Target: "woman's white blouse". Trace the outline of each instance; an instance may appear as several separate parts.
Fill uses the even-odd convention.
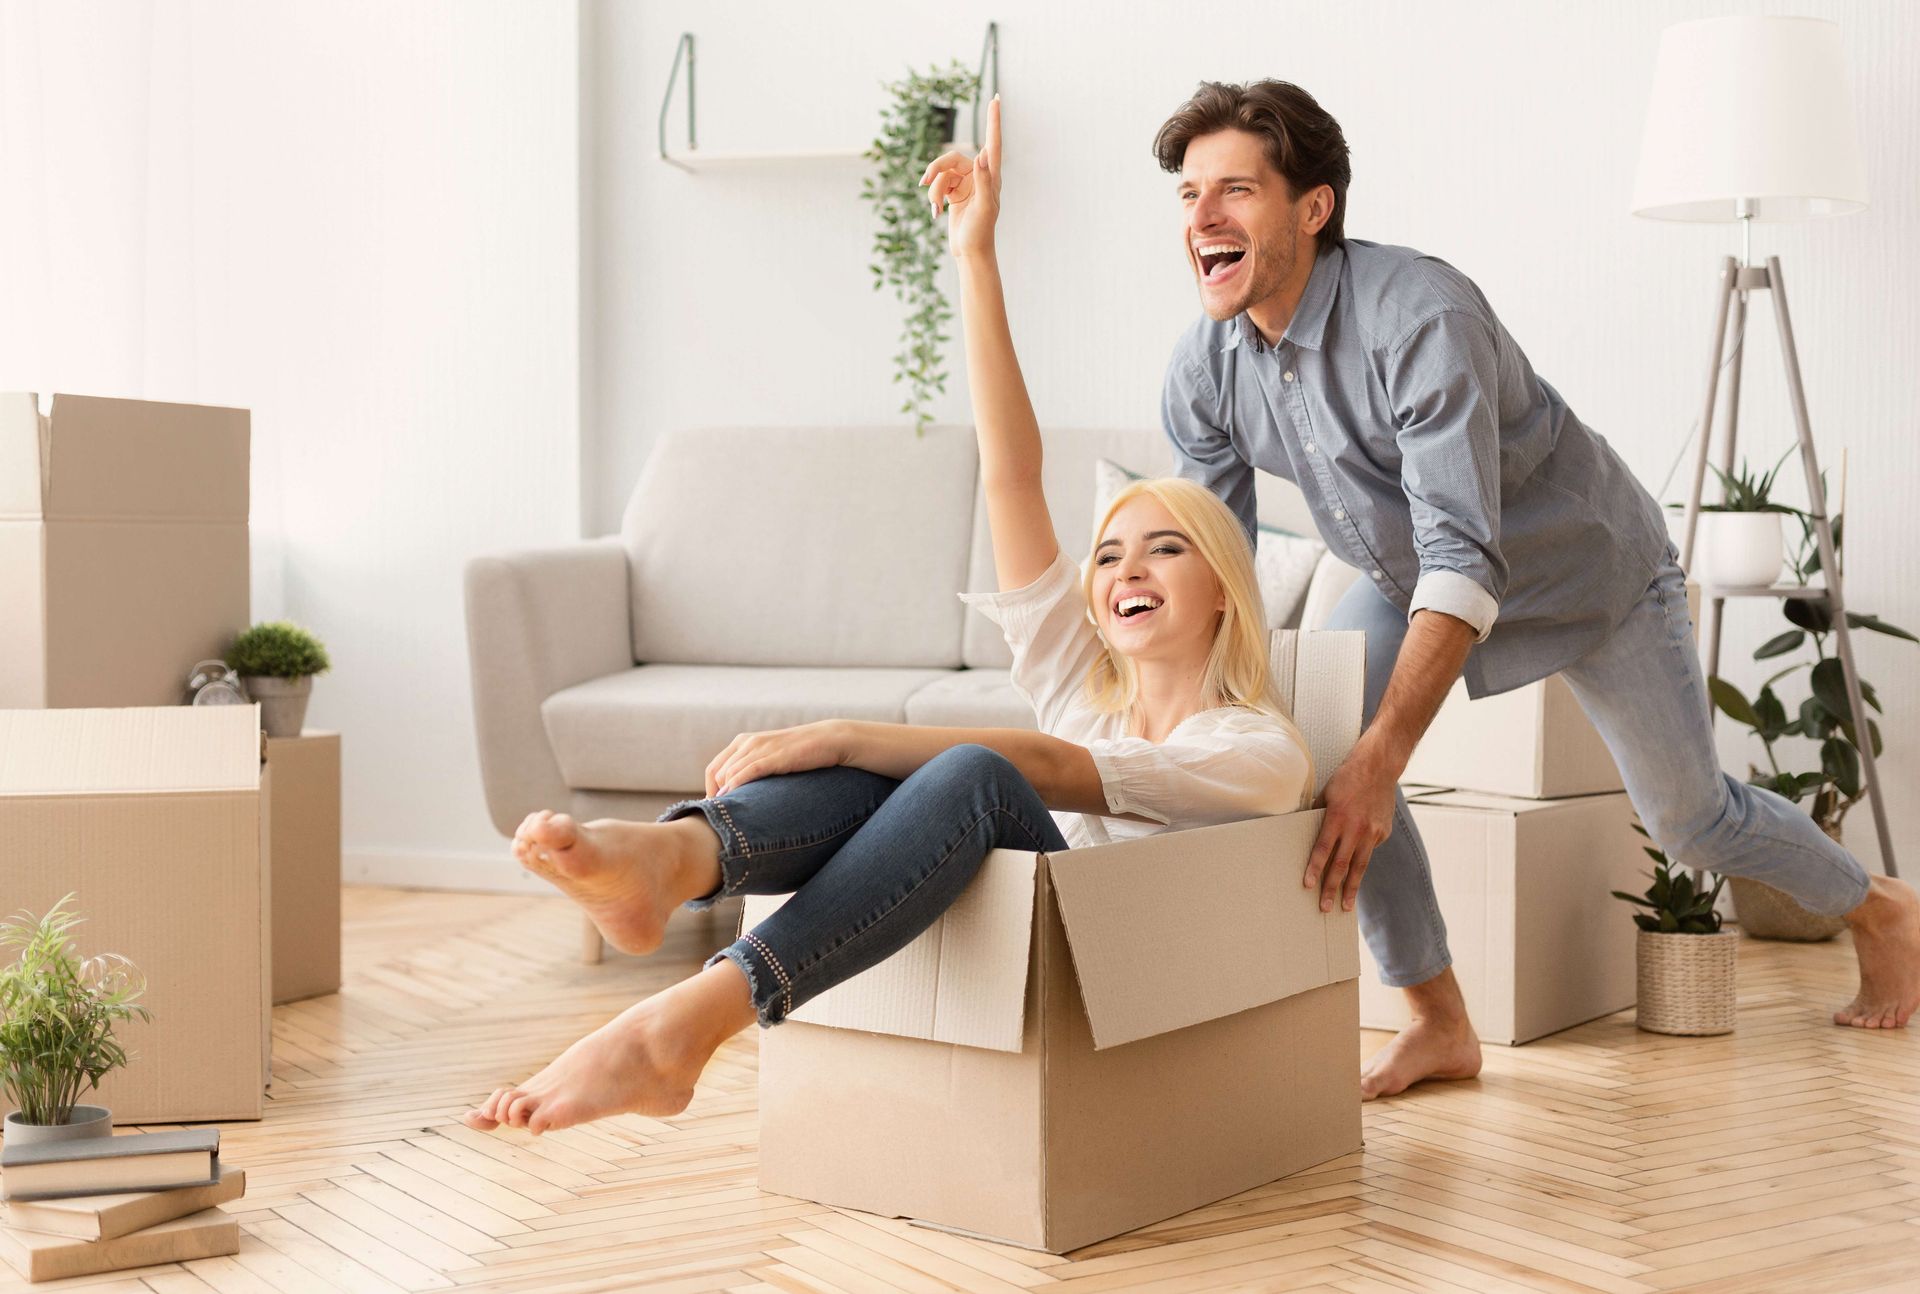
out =
[[[1309,807],[1311,762],[1295,731],[1274,716],[1234,705],[1190,715],[1159,743],[1125,733],[1126,715],[1096,712],[1085,700],[1084,682],[1104,648],[1089,620],[1077,565],[1062,552],[1039,578],[1019,590],[959,596],[999,626],[1013,654],[1012,685],[1031,704],[1042,732],[1088,748],[1098,771],[1108,807],[1115,814],[1134,814],[1154,821],[1138,822],[1104,815],[1054,812],[1068,846],[1076,848],[1151,835],[1161,831],[1219,824]]]

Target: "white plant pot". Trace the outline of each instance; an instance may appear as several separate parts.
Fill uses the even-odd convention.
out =
[[[1769,586],[1780,578],[1785,554],[1780,512],[1701,512],[1698,517],[1698,541],[1693,573],[1699,584],[1727,587]]]
[[[260,704],[262,726],[267,736],[277,738],[296,738],[300,736],[312,686],[312,676],[290,679],[265,676],[244,676],[243,681],[248,697]]]
[[[112,1136],[112,1121],[110,1111],[104,1107],[75,1104],[68,1123],[53,1125],[30,1124],[24,1121],[20,1111],[9,1112],[4,1121],[4,1139],[8,1146],[24,1146]]]

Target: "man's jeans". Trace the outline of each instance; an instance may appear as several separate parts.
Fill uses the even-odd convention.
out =
[[[720,839],[721,887],[686,906],[703,909],[727,895],[792,893],[792,899],[703,965],[731,958],[744,971],[762,1027],[777,1024],[803,1002],[887,958],[926,929],[955,901],[993,848],[1059,852],[1068,846],[1037,793],[1010,760],[980,745],[952,746],[903,781],[844,766],[760,779],[719,797],[680,802],[661,815],[662,822],[700,811]]]
[[[1670,543],[1661,569],[1628,616],[1604,643],[1561,672],[1619,766],[1630,800],[1655,842],[1678,864],[1754,879],[1785,891],[1811,912],[1840,915],[1865,899],[1869,877],[1860,863],[1819,829],[1805,811],[1774,792],[1753,787],[1721,771],[1711,731],[1711,709],[1691,629],[1678,553]],[[1359,924],[1386,985],[1401,987],[1423,983],[1452,964],[1424,848],[1401,793],[1397,792],[1391,836],[1373,851],[1358,897]],[[1364,578],[1352,585],[1332,614],[1327,629],[1360,629],[1367,634],[1366,722],[1371,722],[1387,685],[1408,627],[1407,619]]]

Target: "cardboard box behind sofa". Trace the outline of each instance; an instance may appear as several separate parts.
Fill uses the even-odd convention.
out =
[[[262,762],[257,706],[0,711],[0,910],[42,915],[69,891],[84,922],[73,933],[79,955],[124,954],[145,975],[151,1022],[131,1021],[115,1031],[133,1059],[84,1100],[110,1107],[117,1123],[160,1123],[261,1118],[270,1022],[262,864]]]
[[[32,393],[0,393],[0,708],[177,705],[193,663],[220,655],[249,620],[248,483],[249,416],[246,410],[67,395],[52,396],[51,415],[42,417]]]
[[[760,1039],[760,1184],[764,1189],[1060,1253],[1166,1218],[1359,1149],[1357,930],[1353,913],[1320,913],[1317,894],[1300,883],[1324,811],[1314,810],[1052,854],[995,850],[942,918],[894,956],[803,1005]],[[1275,634],[1276,677],[1313,750],[1321,786],[1360,730],[1363,634]],[[786,896],[748,896],[741,921],[749,930],[780,906]]]
[[[1636,1002],[1635,928],[1628,905],[1609,896],[1613,888],[1638,893],[1645,889],[1643,839],[1631,830],[1635,815],[1624,792],[1546,801],[1457,791],[1408,789],[1409,808],[1427,849],[1438,900],[1447,925],[1455,974],[1482,1042],[1518,1044],[1624,1009]],[[1380,984],[1376,964],[1363,947],[1359,1013],[1363,1027],[1400,1030],[1409,1022],[1404,992]]]

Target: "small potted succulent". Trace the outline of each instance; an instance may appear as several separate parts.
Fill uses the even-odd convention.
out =
[[[308,631],[288,621],[262,622],[241,633],[224,657],[228,666],[240,675],[249,698],[261,704],[263,729],[272,737],[299,737],[310,696],[313,677],[330,669],[330,661],[324,646]]]
[[[1662,851],[1649,845],[1642,848],[1655,861],[1650,888],[1641,896],[1613,890],[1613,896],[1648,910],[1632,914],[1638,927],[1636,1027],[1648,1032],[1692,1036],[1730,1033],[1734,1028],[1737,932],[1723,930],[1716,906],[1725,878],[1716,879],[1710,891],[1696,888],[1690,872],[1671,863]],[[1632,828],[1645,838],[1649,833],[1637,822]]]
[[[134,1018],[152,1019],[146,1008],[135,1004],[145,989],[144,979],[126,958],[108,953],[81,960],[75,952],[69,931],[84,919],[66,909],[74,894],[68,894],[39,919],[24,911],[0,923],[0,950],[18,950],[11,963],[0,968],[0,1090],[15,1108],[4,1120],[4,1135],[9,1145],[23,1145],[111,1135],[111,1113],[103,1107],[76,1103],[109,1072],[126,1064],[129,1056],[114,1036],[114,1026]]]
[[[1729,587],[1770,586],[1779,578],[1786,555],[1781,515],[1799,511],[1771,499],[1775,477],[1785,461],[1785,455],[1768,472],[1757,476],[1743,463],[1732,477],[1710,464],[1723,486],[1723,502],[1700,505],[1698,544],[1692,571],[1700,583]]]

